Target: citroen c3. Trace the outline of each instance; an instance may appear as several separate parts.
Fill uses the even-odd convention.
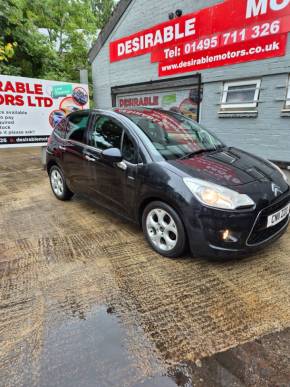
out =
[[[164,256],[174,258],[181,256],[188,246],[192,255],[211,256],[234,256],[247,255],[274,242],[284,234],[289,223],[290,201],[290,191],[285,174],[273,163],[235,147],[227,146],[213,134],[194,121],[175,112],[160,109],[140,108],[141,109],[85,110],[72,113],[58,123],[49,139],[47,150],[47,169],[52,190],[58,200],[70,200],[75,193],[89,196],[108,209],[140,225],[149,244],[155,251]]]

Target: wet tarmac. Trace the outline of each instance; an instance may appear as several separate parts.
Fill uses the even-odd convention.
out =
[[[164,259],[153,252],[147,245],[139,229],[84,198],[78,197],[67,203],[57,201],[51,193],[46,172],[41,169],[38,149],[1,150],[0,155],[0,386],[98,386],[158,386],[290,386],[290,230],[276,244],[252,257],[232,262],[213,262],[202,259],[186,257],[179,260]]]

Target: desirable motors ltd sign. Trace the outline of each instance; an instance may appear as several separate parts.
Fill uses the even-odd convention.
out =
[[[41,146],[46,145],[48,138],[56,124],[57,124],[71,112],[84,109],[89,108],[88,85],[44,80],[20,77],[16,77],[0,75],[0,148],[34,146]]]
[[[222,66],[286,55],[287,35],[290,30],[290,0],[227,0],[222,3],[216,5],[155,26],[151,28],[117,40],[110,43],[110,61],[114,62],[127,59],[144,54],[151,53],[151,63],[159,62],[159,76],[164,76]]]

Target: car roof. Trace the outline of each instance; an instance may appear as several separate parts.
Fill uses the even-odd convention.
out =
[[[127,108],[117,107],[112,107],[114,108],[104,109],[98,108],[90,109],[93,111],[102,113],[106,113],[125,114],[126,113],[130,115],[131,114],[129,113],[134,114],[134,112],[139,113],[141,112],[146,115],[146,112],[148,112],[148,116],[150,116],[150,113],[153,112],[169,114],[173,113],[176,114],[180,114],[181,116],[181,113],[176,112],[166,109],[157,107],[151,108],[153,107],[136,107],[130,108],[132,107]]]

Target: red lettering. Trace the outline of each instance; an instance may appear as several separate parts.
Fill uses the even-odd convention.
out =
[[[24,106],[23,96],[21,96],[17,95],[15,98],[16,104],[15,102],[16,106]]]
[[[17,93],[25,93],[25,87],[24,83],[20,82],[16,82],[15,84]]]
[[[6,92],[19,93],[23,94],[25,93],[30,94],[43,95],[43,88],[41,84],[37,84],[31,85],[28,83],[18,82],[12,83],[14,82],[7,81],[6,83],[0,82],[0,92]]]
[[[35,84],[34,86],[35,94],[43,95],[42,85],[40,84]]]
[[[44,107],[49,107],[53,106],[53,100],[51,98],[45,97],[44,100]]]
[[[32,107],[36,107],[36,105],[37,104],[33,103],[31,96],[28,96],[27,98],[28,106]]]
[[[14,96],[10,95],[6,95],[5,98],[7,106],[8,105],[14,105]]]
[[[158,96],[154,96],[154,100],[153,105],[158,106],[159,104],[159,97]]]
[[[5,83],[7,84],[6,85],[3,91],[7,92],[11,91],[9,92],[15,92],[14,88],[11,82],[9,81]]]
[[[35,94],[34,89],[31,85],[27,83],[26,86],[26,93],[29,94]]]
[[[0,105],[5,105],[10,106],[8,105],[17,106],[23,106],[24,104],[24,102],[22,96],[14,96],[7,94],[1,95],[0,93]]]

